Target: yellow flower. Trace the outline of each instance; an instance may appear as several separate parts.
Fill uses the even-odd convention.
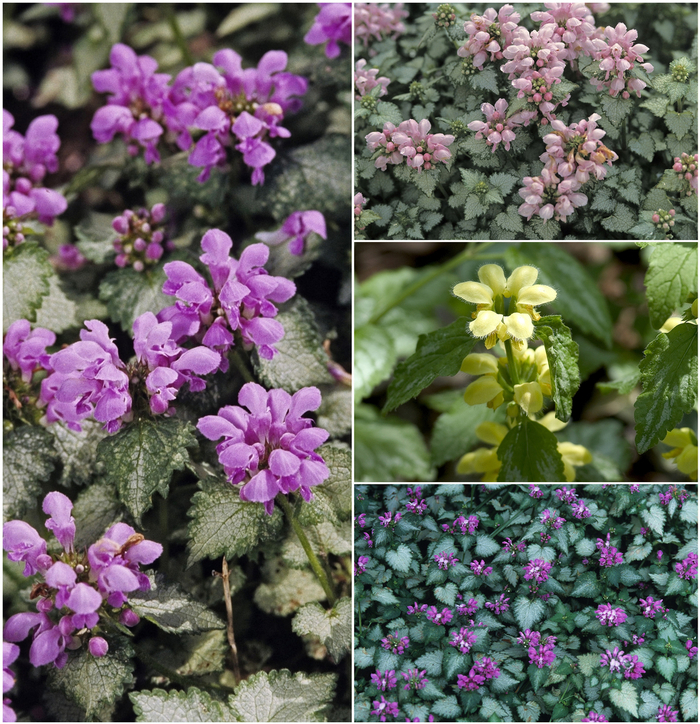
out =
[[[671,316],[666,320],[662,326],[659,331],[661,332],[668,333],[673,329],[679,324],[683,322],[682,318],[678,317]]]
[[[524,287],[518,295],[516,301],[516,307],[517,311],[528,315],[532,320],[536,321],[540,319],[540,315],[534,309],[533,307],[553,301],[556,297],[556,291],[551,287],[544,285],[531,285],[533,286]]]
[[[591,454],[584,446],[566,442],[558,442],[557,448],[563,460],[565,475],[567,482],[573,482],[576,476],[574,470],[574,466],[581,466],[589,463],[593,460]]]
[[[544,402],[542,390],[538,382],[526,382],[528,383],[516,384],[514,387],[514,399],[527,415],[531,415],[541,410]]]
[[[551,397],[552,395],[550,370],[545,347],[540,345],[534,352],[535,363],[538,371],[538,381],[544,395]]]
[[[498,359],[488,354],[470,354],[465,357],[461,366],[461,371],[473,375],[484,375],[468,385],[464,394],[465,402],[470,405],[486,404],[495,411],[504,401],[503,389],[497,379],[498,371]]]
[[[670,459],[674,459],[679,471],[687,475],[692,479],[697,480],[698,474],[698,455],[697,438],[691,429],[686,427],[672,430],[668,433],[662,442],[672,447],[671,451],[663,453],[663,457]]]
[[[486,443],[496,446],[490,449],[480,448],[463,456],[458,463],[457,472],[461,474],[478,473],[483,473],[482,482],[496,482],[501,465],[497,455],[497,449],[509,430],[506,426],[492,422],[483,422],[476,429],[477,438]]]

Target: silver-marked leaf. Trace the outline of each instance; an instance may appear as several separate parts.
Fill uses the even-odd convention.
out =
[[[637,692],[633,685],[628,681],[623,681],[620,689],[608,689],[611,702],[620,709],[628,712],[635,717],[639,714],[637,713],[638,705],[638,699]]]
[[[493,539],[486,535],[481,534],[476,537],[476,547],[475,551],[477,556],[490,556],[500,552],[500,547]]]
[[[174,303],[174,298],[163,294],[162,287],[167,278],[161,266],[149,271],[139,272],[130,267],[116,270],[108,273],[100,284],[99,299],[106,304],[111,319],[120,324],[125,332],[132,335],[132,326],[135,319],[147,311],[157,314],[160,310]]]
[[[33,241],[27,241],[18,246],[5,252],[3,260],[3,332],[7,332],[10,325],[20,319],[26,319],[31,322],[36,319],[36,311],[41,305],[43,300],[50,290],[50,279],[54,273],[48,259],[49,253]]]
[[[405,573],[409,571],[410,566],[412,559],[412,554],[410,549],[404,544],[400,544],[396,550],[388,550],[385,557],[388,564],[395,570]]]
[[[282,565],[281,559],[273,557],[264,564],[263,570],[266,582],[259,585],[255,592],[254,601],[263,611],[279,616],[286,616],[294,612],[304,604],[325,599],[325,594],[314,574],[309,571],[289,569]]]
[[[692,689],[687,689],[681,694],[680,701],[681,709],[684,721],[697,721],[698,717],[698,700],[697,691]]]
[[[337,601],[331,610],[326,610],[319,604],[314,602],[301,607],[297,612],[292,621],[292,629],[299,635],[314,634],[325,645],[332,660],[337,663],[350,648],[351,642],[352,616],[352,602],[347,596]]]
[[[212,699],[209,693],[191,686],[187,691],[172,690],[167,692],[161,689],[156,689],[131,693],[130,698],[133,704],[137,722],[212,722],[233,721],[234,717],[229,707],[226,703]]]
[[[544,616],[546,612],[546,605],[539,599],[535,599],[531,601],[521,595],[516,600],[513,607],[514,614],[521,631],[528,629],[534,630],[534,625],[540,621]]]
[[[122,520],[124,511],[113,486],[99,483],[95,483],[82,491],[75,501],[72,514],[75,519],[77,529],[74,544],[75,548],[79,550],[90,545],[99,539],[111,525]]]
[[[665,512],[659,505],[653,504],[649,509],[641,511],[641,516],[645,523],[658,535],[663,535],[665,520]]]
[[[81,422],[82,431],[72,431],[60,422],[52,424],[48,429],[54,437],[54,447],[62,464],[61,478],[60,483],[66,487],[71,483],[86,485],[95,473],[95,465],[98,443],[108,435],[102,428],[102,424],[93,420],[89,419]]]

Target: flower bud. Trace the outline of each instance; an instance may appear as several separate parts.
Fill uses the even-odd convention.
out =
[[[96,657],[100,657],[105,656],[107,652],[109,647],[107,642],[104,638],[97,636],[93,636],[90,640],[88,644],[88,648],[91,654]]]

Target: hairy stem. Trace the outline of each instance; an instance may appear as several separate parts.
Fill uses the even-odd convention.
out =
[[[184,62],[188,65],[194,65],[195,61],[190,51],[178,20],[172,3],[167,3],[165,6],[165,10],[168,22],[173,33],[174,39],[182,55]]]
[[[514,386],[520,383],[519,372],[519,367],[513,353],[511,340],[507,339],[504,344],[506,352],[511,380]]]
[[[277,502],[283,510],[287,518],[295,532],[306,554],[310,564],[325,593],[331,607],[335,605],[336,598],[332,588],[331,583],[321,563],[312,548],[303,528],[294,514],[293,508],[284,494],[280,493],[276,498]]]
[[[433,270],[410,285],[370,318],[368,324],[376,324],[382,317],[409,297],[418,291],[424,286],[442,274],[452,270],[464,261],[471,258],[484,249],[491,245],[493,242],[485,242],[474,246],[467,246],[462,252]]]
[[[253,376],[250,371],[246,362],[238,347],[235,347],[230,353],[229,358],[246,382],[253,382],[254,380]]]
[[[236,643],[234,633],[232,604],[230,588],[229,573],[228,565],[225,555],[222,559],[222,570],[220,576],[222,580],[223,589],[227,618],[227,639],[231,650],[234,678],[237,687],[241,680]]]

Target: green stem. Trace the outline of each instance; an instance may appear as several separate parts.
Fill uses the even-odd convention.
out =
[[[512,525],[521,523],[524,521],[519,521],[518,518],[519,513],[521,512],[530,505],[530,501],[526,500],[515,513],[512,517],[511,520],[501,527],[493,531],[492,533],[487,536],[492,539],[496,534],[500,535]]]
[[[162,570],[167,570],[169,559],[169,536],[168,511],[167,501],[163,498],[159,498],[159,518],[160,540],[162,543],[163,551],[160,557],[159,565],[162,566]]]
[[[493,242],[485,242],[474,247],[468,246],[461,253],[439,266],[410,285],[370,318],[368,324],[375,324],[386,314],[424,286],[442,274],[450,271],[485,248],[491,245]]]
[[[519,373],[519,369],[512,350],[512,343],[510,339],[507,339],[504,344],[506,352],[511,380],[514,386],[520,383]]]
[[[288,520],[292,526],[306,554],[310,564],[325,593],[331,607],[334,606],[336,599],[331,586],[329,579],[324,570],[322,565],[312,548],[303,528],[294,514],[293,508],[284,494],[280,493],[276,498],[277,502],[283,510]]]
[[[165,10],[168,22],[171,28],[176,43],[181,52],[184,62],[188,65],[194,65],[195,61],[189,49],[185,38],[178,21],[177,16],[171,3],[167,3],[165,6]]]
[[[621,148],[626,151],[627,149],[627,117],[624,118],[621,128]]]
[[[253,376],[248,368],[243,356],[238,348],[234,348],[230,354],[230,359],[245,381],[246,382],[253,382],[254,380]]]

